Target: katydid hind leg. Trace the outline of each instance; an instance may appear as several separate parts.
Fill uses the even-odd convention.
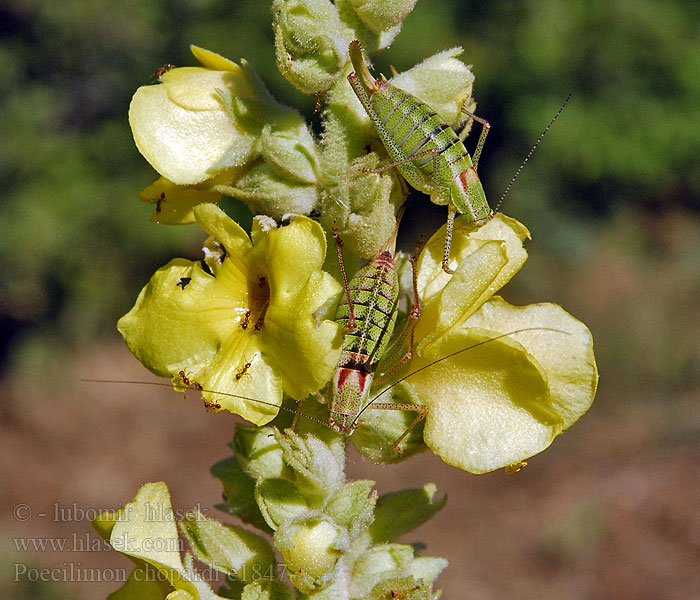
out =
[[[448,215],[446,225],[446,232],[444,246],[442,265],[442,268],[444,272],[450,275],[454,274],[455,271],[449,267],[449,261],[451,249],[451,244],[455,219],[457,210],[451,203],[448,207]]]
[[[342,252],[342,248],[343,244],[339,234],[338,228],[334,224],[332,228],[332,234],[335,240],[339,267],[343,283],[344,291],[346,298],[349,312],[346,327],[347,331],[351,332],[356,329],[356,325],[353,304],[349,288],[347,275]]]
[[[413,411],[418,413],[414,419],[404,432],[393,442],[393,446],[398,455],[402,455],[401,443],[406,437],[427,415],[429,411],[428,407],[424,405],[420,405],[404,403],[398,403],[389,402],[385,403],[373,403],[371,409],[386,410]]]
[[[490,130],[490,123],[486,120],[473,114],[462,107],[462,112],[474,121],[480,123],[482,127],[477,145],[471,158],[475,170],[478,166],[479,159],[485,143],[486,138]],[[464,141],[468,132],[467,127],[465,126],[459,136],[460,141]]]

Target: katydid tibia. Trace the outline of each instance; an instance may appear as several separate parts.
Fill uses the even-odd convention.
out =
[[[449,267],[450,246],[454,221],[457,213],[465,214],[473,222],[485,222],[493,216],[477,173],[478,161],[490,126],[488,122],[472,114],[462,107],[462,111],[468,118],[481,124],[482,130],[472,158],[462,143],[468,130],[465,126],[459,135],[426,104],[414,96],[394,86],[383,77],[375,80],[364,61],[360,44],[356,39],[349,46],[349,54],[355,71],[348,76],[348,80],[374,126],[392,162],[377,169],[366,169],[371,172],[381,171],[395,167],[414,188],[430,195],[431,201],[439,205],[448,205],[448,214],[442,268],[448,274],[454,273]]]

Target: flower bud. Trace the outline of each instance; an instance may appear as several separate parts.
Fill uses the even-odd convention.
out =
[[[275,545],[281,552],[291,581],[298,589],[307,594],[323,589],[331,582],[337,561],[348,546],[347,533],[327,517],[317,516],[286,526],[278,530],[275,535]]]
[[[329,0],[274,0],[272,8],[274,19],[275,49],[278,68],[284,77],[301,92],[310,94],[326,91],[339,75],[347,60],[347,45],[353,34],[341,23],[336,6]]]
[[[395,26],[400,25],[405,18],[413,9],[417,0],[350,0],[350,5],[365,25],[375,32],[386,31]]]

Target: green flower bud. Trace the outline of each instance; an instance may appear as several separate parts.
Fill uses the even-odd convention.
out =
[[[275,36],[275,49],[278,68],[284,77],[300,91],[310,94],[326,91],[338,77],[347,60],[347,44],[352,38],[352,32],[347,29],[340,20],[335,5],[329,0],[274,0],[272,8],[274,17],[273,28]]]
[[[343,463],[333,451],[332,447],[324,443],[314,436],[310,435],[303,437],[289,431],[284,435],[277,433],[276,435],[284,454],[285,463],[294,471],[294,481],[310,505],[321,508],[332,494],[342,486],[345,480]]]
[[[274,430],[270,427],[254,427],[242,424],[237,424],[233,442],[233,448],[244,470],[255,479],[260,477],[265,478],[286,477],[292,473],[284,461],[282,449],[272,434]]]
[[[338,560],[349,546],[347,532],[326,516],[318,516],[285,526],[275,533],[275,545],[282,554],[290,580],[299,589],[306,594],[321,590],[330,584]]]
[[[365,25],[375,32],[386,31],[402,23],[405,18],[413,9],[417,0],[349,0],[350,5]]]
[[[374,587],[381,581],[389,578],[406,576],[414,557],[414,550],[412,546],[400,544],[379,544],[371,547],[359,556],[353,567],[353,576],[354,592],[356,597],[367,598]]]
[[[352,539],[358,535],[373,521],[373,512],[376,501],[376,492],[372,490],[375,482],[368,480],[357,480],[345,484],[330,500],[324,512],[333,518],[335,522],[347,528]]]

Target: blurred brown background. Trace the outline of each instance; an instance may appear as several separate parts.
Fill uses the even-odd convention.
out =
[[[700,5],[681,1],[570,2],[421,0],[392,48],[377,60],[379,70],[404,69],[441,49],[462,44],[465,61],[474,65],[478,113],[493,125],[479,169],[489,198],[497,199],[532,143],[570,91],[572,100],[515,185],[502,209],[531,228],[530,261],[504,293],[513,303],[558,302],[593,330],[601,376],[598,396],[588,415],[513,478],[501,472],[477,477],[451,469],[429,454],[393,467],[377,467],[353,454],[349,476],[376,479],[380,493],[433,481],[450,497],[445,509],[404,541],[425,541],[427,554],[448,557],[452,565],[438,580],[446,598],[688,599],[700,597],[700,122],[697,101],[700,94]],[[0,139],[1,372],[0,387],[0,580],[9,598],[97,598],[117,588],[118,583],[69,581],[131,568],[125,558],[100,546],[88,523],[93,513],[129,501],[144,481],[167,481],[177,508],[199,505],[216,517],[221,488],[208,473],[209,466],[226,455],[235,417],[205,413],[199,402],[161,389],[86,384],[80,378],[141,379],[150,377],[125,348],[114,328],[154,269],[176,256],[197,256],[202,234],[193,228],[165,228],[149,223],[150,208],[139,204],[136,193],[156,177],[131,142],[126,116],[130,96],[162,64],[194,65],[187,47],[192,42],[234,59],[247,58],[281,100],[301,108],[315,124],[314,100],[293,92],[274,67],[269,8],[265,2],[209,0],[130,0],[110,6],[96,0],[7,0],[0,5],[0,104],[3,123]],[[58,569],[37,582],[40,568]],[[430,210],[427,198],[412,205]]]

